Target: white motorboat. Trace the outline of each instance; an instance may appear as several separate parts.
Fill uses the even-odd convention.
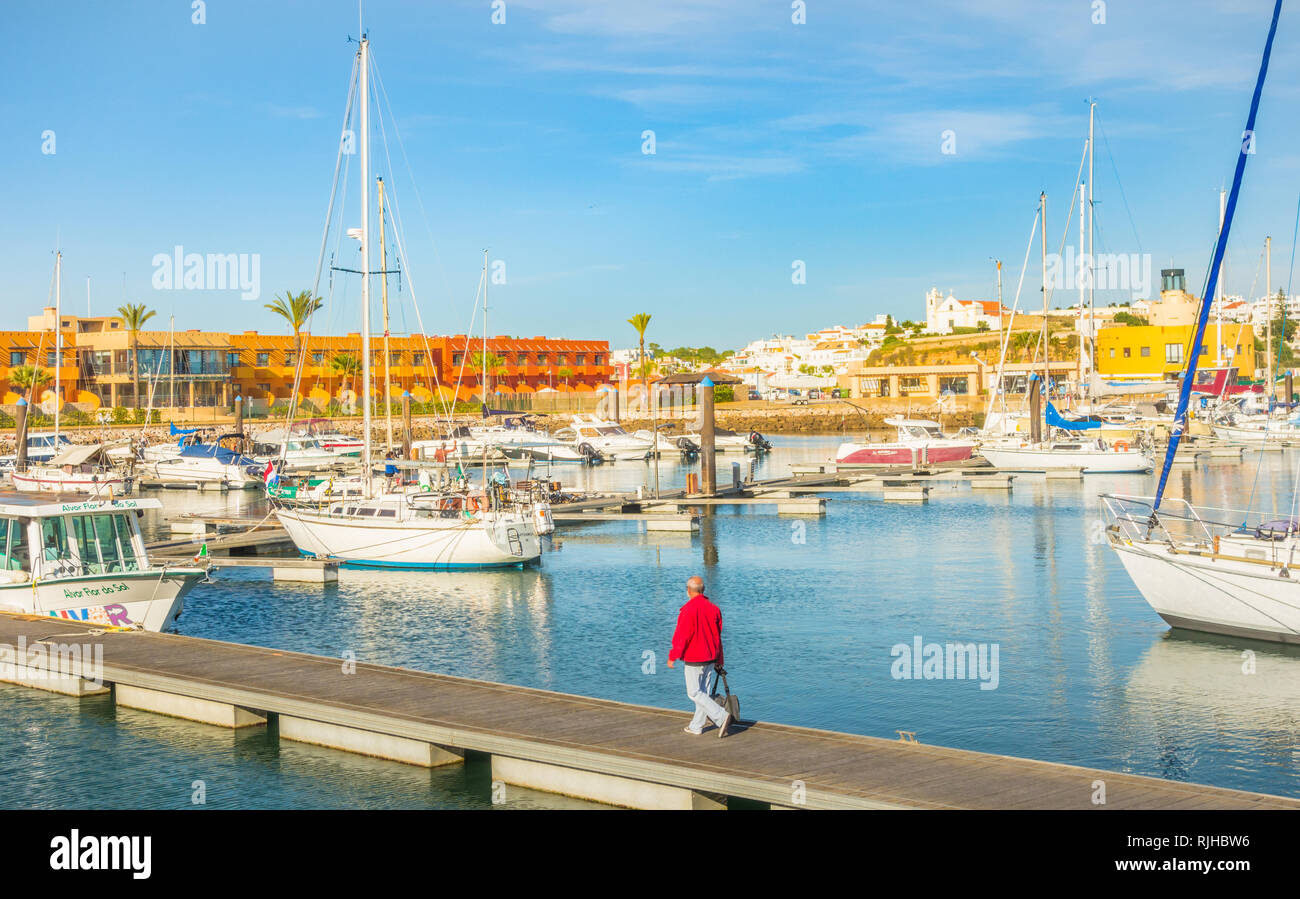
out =
[[[295,471],[331,468],[340,464],[342,457],[324,447],[319,438],[287,432],[282,428],[252,436],[252,449],[248,455],[258,463],[274,462],[282,471]]]
[[[969,461],[976,446],[972,440],[961,438],[950,438],[944,435],[938,422],[930,420],[893,417],[884,421],[896,429],[896,438],[893,442],[871,443],[846,442],[837,449],[836,460],[838,464],[848,466],[896,466],[940,464]]]
[[[131,498],[106,500],[46,495],[8,494],[0,497],[0,610],[157,631],[169,625],[181,612],[184,597],[206,574],[194,565],[154,564],[149,560],[137,519],[144,509],[162,507],[158,500]]]
[[[137,467],[143,479],[155,481],[164,485],[219,484],[234,489],[254,488],[263,483],[262,475],[265,465],[216,443],[202,443],[190,442],[183,445],[161,444],[146,448],[145,460]]]
[[[23,471],[14,471],[11,476],[15,488],[21,492],[76,493],[108,498],[128,492],[128,481],[121,471],[109,464],[106,447],[100,444],[71,447],[53,458],[47,464],[30,466]]]
[[[649,458],[657,443],[649,434],[642,436],[630,434],[618,423],[587,414],[578,414],[573,416],[569,427],[557,432],[557,436],[571,435],[571,445],[581,453],[596,452],[610,461],[641,460]]]
[[[26,439],[28,463],[46,463],[59,454],[75,446],[65,435],[48,432],[34,432],[28,434]],[[0,456],[0,471],[12,470],[16,463],[17,457],[16,452]]]

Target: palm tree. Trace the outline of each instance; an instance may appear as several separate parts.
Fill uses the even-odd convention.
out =
[[[361,360],[355,356],[347,353],[338,353],[331,358],[330,367],[335,373],[345,379],[346,386],[350,389],[352,380],[361,370],[362,366]]]
[[[294,355],[297,356],[300,349],[300,337],[302,329],[306,326],[312,314],[323,306],[323,300],[319,297],[312,296],[311,291],[305,290],[295,294],[286,290],[282,296],[277,295],[272,303],[265,304],[265,308],[284,318],[292,330],[294,338]]]
[[[136,409],[140,408],[139,373],[138,344],[138,333],[145,323],[157,313],[153,310],[148,309],[145,304],[128,304],[118,307],[117,311],[122,318],[126,328],[130,335],[131,361],[131,370],[133,381],[133,393]]]
[[[647,379],[648,373],[645,358],[645,334],[652,316],[647,313],[638,313],[627,321],[638,332],[639,342],[640,373],[643,387],[647,401],[649,401],[648,383]]]
[[[12,369],[9,376],[10,383],[14,386],[29,391],[34,396],[36,389],[51,379],[50,372],[37,365],[21,365]]]
[[[568,367],[561,367],[556,374],[563,380],[565,386],[568,386],[569,379],[573,376],[574,373],[572,369]]]
[[[504,373],[503,368],[506,364],[506,359],[489,351],[485,354],[481,351],[471,352],[471,368],[481,373],[489,372],[496,372],[499,379]],[[486,401],[487,393],[486,378],[483,387],[484,401]]]

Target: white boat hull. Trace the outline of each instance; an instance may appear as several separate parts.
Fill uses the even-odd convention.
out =
[[[486,521],[480,518],[422,518],[405,521],[336,516],[295,509],[279,509],[276,515],[301,553],[306,555],[336,559],[350,566],[364,567],[443,569],[519,566],[540,558],[541,548],[532,516],[508,516]]]
[[[124,477],[113,475],[66,474],[60,470],[29,470],[21,473],[15,472],[10,475],[15,489],[24,492],[74,493],[105,498],[122,495],[127,487]]]
[[[172,623],[182,610],[184,597],[205,575],[201,569],[189,568],[43,579],[35,583],[0,584],[0,609],[19,613],[41,615],[122,627],[142,627],[146,630],[160,631]]]
[[[1286,567],[1170,552],[1168,542],[1138,542],[1113,533],[1108,536],[1124,567],[1149,605],[1171,626],[1224,635],[1300,644],[1300,581],[1293,574],[1281,575]]]
[[[186,459],[182,458],[141,464],[141,471],[146,479],[155,480],[164,484],[222,484],[234,488],[251,488],[262,483],[259,479],[252,476],[241,466],[223,464],[214,459]]]
[[[1030,447],[998,447],[985,445],[977,451],[997,469],[1009,471],[1035,471],[1080,469],[1085,473],[1140,473],[1152,471],[1154,465],[1153,459],[1137,450],[1111,450],[1089,449],[1062,451],[1053,451]]]

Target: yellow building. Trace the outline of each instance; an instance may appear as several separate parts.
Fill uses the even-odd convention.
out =
[[[1096,369],[1104,379],[1163,380],[1184,370],[1195,331],[1195,324],[1163,326],[1119,326],[1105,327],[1098,331]],[[1254,329],[1248,324],[1225,322],[1220,326],[1212,320],[1206,327],[1198,361],[1199,367],[1220,367],[1231,364],[1237,366],[1240,376],[1255,377],[1257,364]],[[1221,345],[1219,353],[1215,353],[1216,342]]]

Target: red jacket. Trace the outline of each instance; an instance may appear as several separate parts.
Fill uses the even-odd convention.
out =
[[[700,594],[691,598],[680,610],[671,648],[670,661],[680,658],[691,664],[714,662],[721,668],[723,661],[723,652],[721,636],[722,620],[721,610],[704,595]]]

